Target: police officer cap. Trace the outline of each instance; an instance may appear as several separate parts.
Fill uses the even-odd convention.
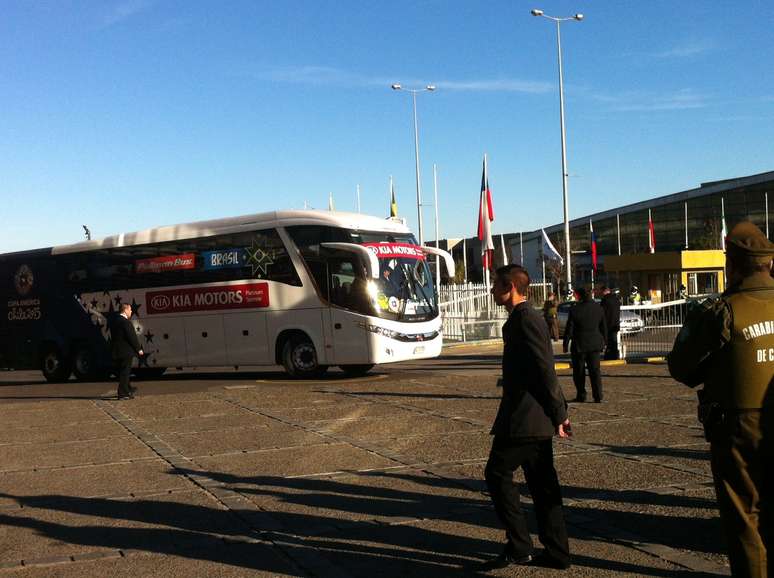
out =
[[[737,224],[731,231],[726,239],[727,246],[730,251],[739,253],[753,257],[771,257],[774,253],[774,244],[770,242],[759,228],[748,220]]]

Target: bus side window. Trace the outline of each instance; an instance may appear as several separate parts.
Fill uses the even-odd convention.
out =
[[[254,247],[260,250],[257,257],[266,257],[258,264],[262,265],[260,277],[268,280],[295,286],[301,286],[302,284],[283,242],[275,229],[256,232],[250,249]],[[256,261],[255,257],[251,260]]]

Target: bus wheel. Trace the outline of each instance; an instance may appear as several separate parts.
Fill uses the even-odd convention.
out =
[[[77,348],[72,360],[72,367],[75,377],[80,381],[87,381],[96,378],[97,374],[94,357],[91,349],[86,346],[81,346]]]
[[[361,377],[366,375],[374,366],[374,364],[355,364],[353,365],[343,365],[339,366],[342,371],[349,377]]]
[[[55,346],[51,346],[44,351],[41,361],[41,370],[46,380],[50,382],[61,382],[65,381],[69,378],[71,371],[69,361],[65,358],[60,349]]]
[[[282,360],[285,368],[289,375],[300,378],[312,378],[320,376],[327,370],[327,366],[323,366],[319,365],[314,344],[305,336],[303,337],[294,337],[287,341],[283,349]]]

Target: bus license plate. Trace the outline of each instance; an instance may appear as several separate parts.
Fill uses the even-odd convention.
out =
[[[425,347],[423,346],[418,346],[414,348],[414,354],[419,354],[424,353],[425,349]]]

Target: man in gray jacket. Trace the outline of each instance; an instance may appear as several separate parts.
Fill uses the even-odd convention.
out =
[[[486,481],[498,517],[506,528],[507,542],[501,555],[483,564],[484,569],[503,568],[510,565],[532,565],[563,569],[570,568],[569,544],[563,515],[561,491],[553,460],[552,438],[555,433],[564,438],[571,435],[566,402],[557,380],[551,343],[547,326],[541,316],[526,300],[530,280],[527,271],[519,265],[508,265],[497,269],[492,291],[496,303],[506,307],[511,314],[502,329],[504,344],[502,363],[502,399],[491,433],[495,436],[485,472]],[[512,474],[522,467],[536,510],[540,540],[546,550],[535,558],[525,515],[521,509],[519,491]]]

